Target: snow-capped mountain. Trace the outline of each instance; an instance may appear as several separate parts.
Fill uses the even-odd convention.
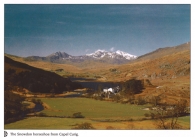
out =
[[[93,57],[93,58],[100,59],[105,57],[115,59],[113,58],[119,59],[123,59],[132,60],[137,58],[137,56],[133,55],[130,54],[122,51],[118,50],[115,52],[110,52],[103,50],[99,50],[95,51],[96,52],[90,54],[86,54],[86,56]]]
[[[98,50],[93,53],[79,56],[73,56],[68,54],[64,52],[56,52],[45,57],[31,56],[26,58],[26,60],[32,61],[39,60],[47,61],[51,62],[60,63],[68,63],[72,62],[77,63],[87,61],[95,61],[112,64],[120,64],[129,62],[129,61],[137,58],[137,56],[133,55],[130,54],[119,50],[115,52],[110,52],[103,50]]]

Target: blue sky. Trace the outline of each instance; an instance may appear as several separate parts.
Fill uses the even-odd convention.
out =
[[[190,24],[190,5],[133,5],[129,4],[121,5],[123,4],[95,5],[97,4],[89,5],[66,5],[68,4],[60,5],[15,5],[5,4],[4,9],[4,49],[6,53],[24,57],[33,55],[40,56],[46,56],[55,52],[60,51],[73,55],[82,55],[93,52],[98,49],[103,49],[109,51],[121,50],[131,54],[139,56],[160,48],[171,46],[175,46],[190,41]]]

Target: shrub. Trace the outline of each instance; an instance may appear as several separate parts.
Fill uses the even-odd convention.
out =
[[[95,129],[92,125],[91,123],[85,122],[86,123],[77,124],[75,125],[77,126],[72,129]]]
[[[151,119],[154,119],[155,118],[155,114],[153,113],[150,114]]]
[[[43,102],[39,99],[34,99],[33,97],[32,101],[33,103],[38,104],[43,104]]]
[[[103,97],[101,96],[95,96],[94,99],[97,100],[103,100]]]
[[[38,114],[38,116],[43,117],[48,116],[44,113],[42,112]]]
[[[142,105],[146,104],[146,101],[142,98],[144,97],[139,96],[136,101],[137,106],[138,105]]]
[[[82,112],[79,112],[75,113],[71,116],[74,118],[84,118],[84,116],[80,113]]]
[[[114,95],[113,98],[114,101],[119,102],[120,100],[120,96],[118,95]]]
[[[141,118],[140,120],[142,121],[147,120],[149,119],[145,118]]]
[[[159,129],[182,129],[183,128],[180,124],[176,123],[173,127],[172,125],[172,124],[173,123],[169,122],[164,123],[164,125],[159,122],[155,123],[155,124],[158,130]]]
[[[143,115],[146,117],[150,117],[150,114],[146,113]]]
[[[116,72],[118,70],[116,68],[112,68],[108,70],[111,72]]]

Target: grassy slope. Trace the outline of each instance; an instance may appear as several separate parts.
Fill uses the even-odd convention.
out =
[[[42,102],[43,101],[50,105],[50,109],[42,111],[48,115],[71,115],[76,112],[80,111],[85,117],[86,118],[75,118],[77,119],[69,118],[59,118],[37,117],[33,117],[29,118],[9,124],[5,124],[5,129],[69,129],[73,128],[75,124],[79,124],[85,122],[91,123],[96,129],[105,129],[109,127],[113,127],[115,129],[155,129],[155,125],[156,121],[152,120],[140,121],[130,121],[108,122],[101,122],[98,120],[118,119],[133,118],[137,119],[138,118],[144,117],[144,113],[148,113],[148,111],[142,110],[143,106],[139,106],[124,104],[110,102],[91,100],[93,99],[79,98],[53,98],[51,99],[42,99]],[[179,118],[179,124],[181,124],[185,130],[190,128],[190,118],[188,117],[183,117]]]

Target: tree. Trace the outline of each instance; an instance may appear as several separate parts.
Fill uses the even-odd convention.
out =
[[[180,100],[177,102],[178,103],[172,106],[169,106],[165,104],[166,105],[156,107],[155,113],[151,113],[156,120],[157,121],[156,124],[157,128],[164,129],[180,129],[183,127],[178,124],[178,120],[179,116],[182,116],[187,114],[186,109],[187,105],[187,101],[185,100]]]
[[[178,129],[182,127],[177,123],[178,117],[179,116],[178,113],[175,112],[175,109],[171,110],[166,108],[167,107],[162,107],[161,109],[157,109],[156,111],[157,113],[155,114],[156,120],[157,121],[156,124],[157,128],[162,129]]]
[[[150,101],[153,105],[154,106],[160,105],[159,104],[160,100],[161,102],[161,98],[158,94],[158,96],[152,96],[150,100]]]
[[[100,84],[99,83],[97,91],[100,92],[102,92],[103,88],[104,87]]]

